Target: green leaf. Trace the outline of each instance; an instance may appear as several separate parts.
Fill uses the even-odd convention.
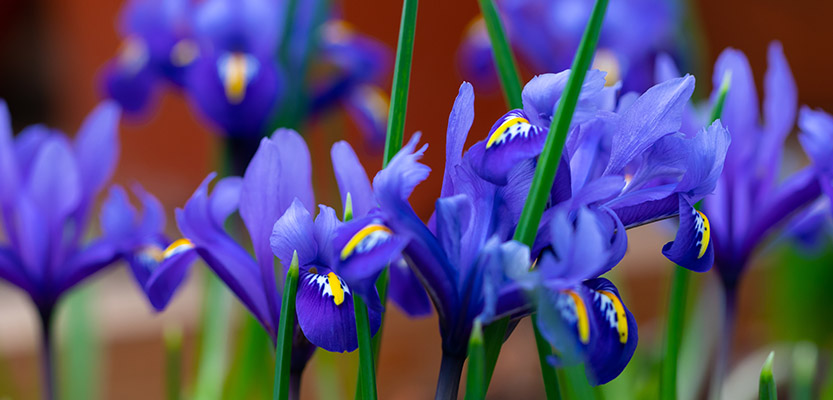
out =
[[[532,322],[534,327],[534,333],[539,359],[539,364],[542,368],[541,372],[546,394],[548,399],[560,399],[561,395],[559,385],[558,377],[555,370],[550,364],[548,359],[553,355],[551,344],[545,339],[537,328],[537,314],[532,315]]]
[[[200,357],[193,397],[199,399],[212,400],[221,398],[226,377],[228,360],[228,349],[231,321],[231,294],[217,276],[212,273],[207,273],[205,279],[201,331],[203,336],[200,348]]]
[[[759,400],[773,400],[777,399],[777,390],[772,370],[774,356],[774,352],[770,352],[770,353],[763,365],[760,376],[759,387]]]
[[[273,399],[287,400],[289,396],[290,374],[292,346],[294,337],[295,319],[295,305],[298,279],[299,277],[299,264],[297,250],[293,255],[292,261],[286,276],[284,290],[283,292],[279,326],[277,334],[277,339],[275,371],[275,379]]]
[[[480,319],[476,319],[471,334],[468,347],[468,367],[465,400],[480,400],[485,398],[486,387],[485,382],[485,352],[482,327]]]
[[[58,393],[62,399],[77,400],[96,399],[102,397],[100,392],[102,372],[101,359],[104,350],[98,334],[94,328],[94,317],[91,312],[91,305],[95,295],[94,286],[85,285],[70,293],[65,302],[63,323],[65,324],[58,354],[61,357],[51,359],[53,371],[57,360],[60,374],[60,386],[52,388]],[[55,331],[42,333],[50,336],[54,335]],[[56,328],[56,324],[50,323],[47,327]],[[57,383],[53,379],[52,386]]]
[[[358,340],[359,362],[359,383],[361,390],[363,400],[375,400],[377,397],[375,372],[373,350],[371,339],[371,332],[370,328],[367,308],[360,296],[353,294],[355,316]]]
[[[418,3],[418,0],[404,0],[394,70],[390,107],[385,146],[383,168],[402,147],[411,70]]]
[[[507,106],[512,109],[518,109],[523,107],[521,93],[522,93],[520,77],[518,71],[517,64],[514,58],[502,24],[494,4],[492,0],[478,0],[480,7],[489,36],[493,51],[493,55],[504,96]]]

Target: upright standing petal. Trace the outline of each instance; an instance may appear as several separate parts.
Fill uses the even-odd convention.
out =
[[[331,150],[331,156],[333,167],[341,196],[342,206],[346,205],[346,199],[349,192],[351,197],[354,215],[356,217],[364,217],[376,204],[367,174],[364,168],[350,145],[344,141],[339,141],[334,144]]]
[[[446,160],[441,197],[445,197],[453,193],[453,180],[452,176],[455,168],[462,162],[462,151],[474,118],[474,92],[471,84],[464,82],[460,87],[449,117],[446,138]]]
[[[104,183],[109,180],[115,169],[119,151],[118,125],[121,111],[114,102],[104,102],[91,112],[80,128],[74,143],[80,177],[84,188],[85,197],[94,196]]]

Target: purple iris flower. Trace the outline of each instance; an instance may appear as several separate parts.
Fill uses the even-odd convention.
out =
[[[833,176],[833,117],[823,111],[803,108],[798,112],[797,88],[780,43],[772,42],[768,52],[768,68],[764,81],[765,96],[761,115],[757,91],[750,66],[744,54],[736,49],[726,49],[717,60],[714,73],[715,89],[711,98],[716,98],[723,76],[730,76],[731,82],[721,119],[732,134],[732,142],[714,195],[704,199],[704,210],[716,218],[712,228],[712,240],[715,246],[715,266],[721,277],[728,292],[734,291],[756,248],[773,232],[826,195],[833,195],[831,180]],[[785,140],[796,124],[796,116],[800,132],[798,139],[810,161],[809,165],[779,180]],[[697,124],[697,116],[693,111],[690,115],[692,125]]]
[[[729,141],[728,133],[718,122],[692,135],[680,132],[685,107],[694,87],[694,78],[690,76],[668,80],[649,89],[642,96],[631,92],[617,97],[617,87],[604,87],[604,73],[596,70],[588,72],[549,201],[553,206],[568,201],[574,206],[583,204],[600,208],[614,214],[619,223],[628,228],[679,215],[681,224],[674,242],[667,243],[662,252],[671,260],[687,268],[700,272],[711,269],[714,255],[709,233],[709,221],[705,214],[694,209],[694,204],[713,191],[722,168]],[[561,73],[540,75],[527,84],[523,92],[524,110],[512,110],[495,123],[486,139],[475,144],[469,151],[475,171],[484,178],[497,184],[503,184],[516,164],[535,159],[542,150],[555,107],[569,75],[569,70]],[[548,229],[543,229],[532,254],[549,244]],[[546,210],[542,222],[546,226],[554,211]]]
[[[276,54],[281,40],[283,13],[280,2],[269,0],[208,0],[195,7],[192,18],[194,35],[199,44],[200,56],[186,74],[186,90],[193,105],[226,135],[259,138],[267,127],[268,119],[285,84]]]
[[[151,238],[164,245],[162,211],[154,197],[137,187],[136,193],[145,205],[144,219],[122,213],[125,209],[111,207],[114,202],[129,205],[125,191],[116,186],[101,211],[102,235],[88,242],[84,242],[93,206],[99,193],[112,174],[118,157],[118,125],[120,110],[115,104],[107,102],[100,105],[89,115],[72,142],[63,134],[40,125],[28,127],[16,138],[12,138],[7,109],[4,102],[0,107],[0,206],[7,243],[0,244],[0,277],[24,290],[32,299],[47,324],[60,297],[88,277],[121,259],[133,259]],[[141,281],[141,272],[133,268],[134,276]],[[131,224],[118,224],[114,221],[127,221]]]
[[[681,14],[679,2],[663,0],[628,0],[611,3],[608,7],[599,40],[594,67],[608,72],[609,86],[621,80],[627,90],[643,91],[652,85],[654,58],[661,52],[675,53],[679,45],[676,35]],[[501,12],[510,41],[522,59],[528,62],[534,73],[559,71],[569,68],[595,2],[583,0],[501,0],[496,4]],[[477,22],[468,30],[458,53],[458,58],[465,77],[479,83],[478,77],[488,77],[493,81],[496,76],[491,54],[491,46],[482,23]]]
[[[181,87],[184,83],[185,68],[195,60],[199,52],[196,42],[190,36],[190,25],[189,20],[190,5],[188,0],[128,0],[120,14],[118,29],[124,40],[117,56],[106,65],[104,75],[104,84],[107,94],[119,103],[126,112],[138,112],[143,110],[152,98],[160,83],[166,81]]]
[[[513,267],[505,273],[522,285],[537,305],[538,325],[543,336],[559,350],[559,356],[551,361],[560,365],[584,361],[587,375],[593,384],[604,384],[618,376],[631,359],[638,341],[638,331],[636,321],[624,303],[616,287],[609,280],[599,277],[624,257],[625,230],[610,211],[583,205],[576,207],[563,203],[556,207],[549,226],[551,239],[550,245],[541,253],[533,269]]]
[[[353,351],[357,346],[353,300],[354,290],[337,272],[340,259],[332,246],[336,231],[342,223],[332,208],[321,205],[317,216],[313,220],[314,204],[311,177],[311,162],[308,149],[302,138],[294,131],[281,129],[261,142],[243,177],[227,177],[218,181],[210,193],[208,187],[215,174],[208,176],[182,209],[177,210],[177,223],[185,239],[181,239],[179,249],[174,244],[169,247],[172,259],[178,255],[183,260],[168,262],[158,268],[150,279],[150,292],[168,293],[156,286],[173,287],[187,270],[190,254],[198,254],[250,311],[274,340],[280,317],[280,291],[275,281],[274,256],[278,257],[285,271],[289,266],[294,252],[298,252],[300,276],[296,302],[297,322],[293,356],[293,370],[300,373],[316,346],[335,352]],[[351,147],[343,141],[333,145],[332,155],[333,165],[344,200],[350,194],[355,217],[362,218],[375,206],[366,173]],[[224,229],[225,221],[237,210],[249,235],[254,252],[254,258]],[[413,300],[426,295],[417,291],[397,293],[394,289],[392,296],[394,300],[405,299],[400,305],[412,314],[424,313],[425,303]],[[369,304],[370,320],[373,333],[379,328],[381,306],[377,296],[375,304]],[[419,285],[406,282],[415,279],[411,274],[392,274],[391,279],[400,287],[422,289]],[[379,259],[383,267],[391,259]],[[389,258],[398,252],[393,248]],[[422,308],[412,308],[412,303]]]

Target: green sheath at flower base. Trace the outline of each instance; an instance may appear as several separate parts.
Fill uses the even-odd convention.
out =
[[[485,384],[485,351],[483,338],[482,325],[480,320],[476,318],[471,334],[468,347],[468,367],[465,400],[480,400],[485,398],[486,385]]]
[[[291,359],[292,345],[294,336],[295,308],[297,285],[299,277],[299,262],[296,250],[293,256],[292,261],[286,276],[281,308],[280,319],[277,335],[277,339],[274,390],[273,395],[273,399],[280,400],[284,400],[288,399],[289,392]]]
[[[686,302],[686,297],[692,272],[680,266],[675,266],[672,281],[669,303],[669,308],[666,332],[664,355],[661,365],[660,388],[660,400],[672,400],[677,398],[677,375],[679,352],[683,336]],[[731,82],[731,73],[727,72],[723,77],[719,93],[711,112],[710,123],[720,119]],[[700,201],[695,205],[695,209],[700,209]]]
[[[772,370],[774,356],[774,352],[771,352],[763,365],[759,382],[759,400],[773,400],[777,399],[777,390]]]

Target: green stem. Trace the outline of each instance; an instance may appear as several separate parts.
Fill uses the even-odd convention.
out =
[[[486,387],[485,382],[485,352],[481,322],[478,318],[474,324],[471,335],[468,348],[468,365],[467,380],[465,400],[480,400],[485,398]]]
[[[548,399],[560,399],[561,397],[558,378],[555,369],[551,367],[548,358],[553,355],[552,347],[541,334],[538,328],[537,319],[537,314],[533,314],[532,318],[535,340],[538,351],[539,360],[539,364],[542,368],[542,378],[544,382],[545,392]]]
[[[681,347],[684,324],[686,298],[691,274],[687,269],[675,265],[672,282],[669,304],[665,343],[665,355],[661,364],[660,399],[677,399],[677,371],[680,345]]]
[[[52,340],[53,314],[51,306],[50,308],[40,310],[41,333],[42,343],[41,353],[42,381],[42,398],[45,400],[51,400],[55,399],[55,395],[54,362]]]
[[[771,352],[764,363],[760,374],[759,387],[759,400],[773,400],[777,399],[777,388],[775,383],[772,369],[774,356],[774,352]]]
[[[291,264],[286,276],[284,289],[283,293],[279,325],[276,341],[276,357],[273,399],[287,400],[289,398],[290,386],[290,373],[292,353],[292,347],[295,329],[295,305],[298,279],[299,275],[299,264],[297,252],[294,252]]]
[[[410,79],[418,4],[418,0],[404,0],[401,19],[392,86],[390,109],[389,113],[384,155],[383,167],[387,165],[391,158],[398,152],[402,145]]]
[[[518,71],[517,64],[514,58],[501,21],[494,4],[493,0],[478,0],[484,19],[493,49],[493,55],[507,107],[513,109],[523,108],[521,92],[522,93],[520,77]]]
[[[359,384],[361,385],[362,399],[367,400],[373,400],[377,399],[374,360],[373,352],[367,307],[359,295],[355,295],[353,298],[358,341],[359,360]]]

